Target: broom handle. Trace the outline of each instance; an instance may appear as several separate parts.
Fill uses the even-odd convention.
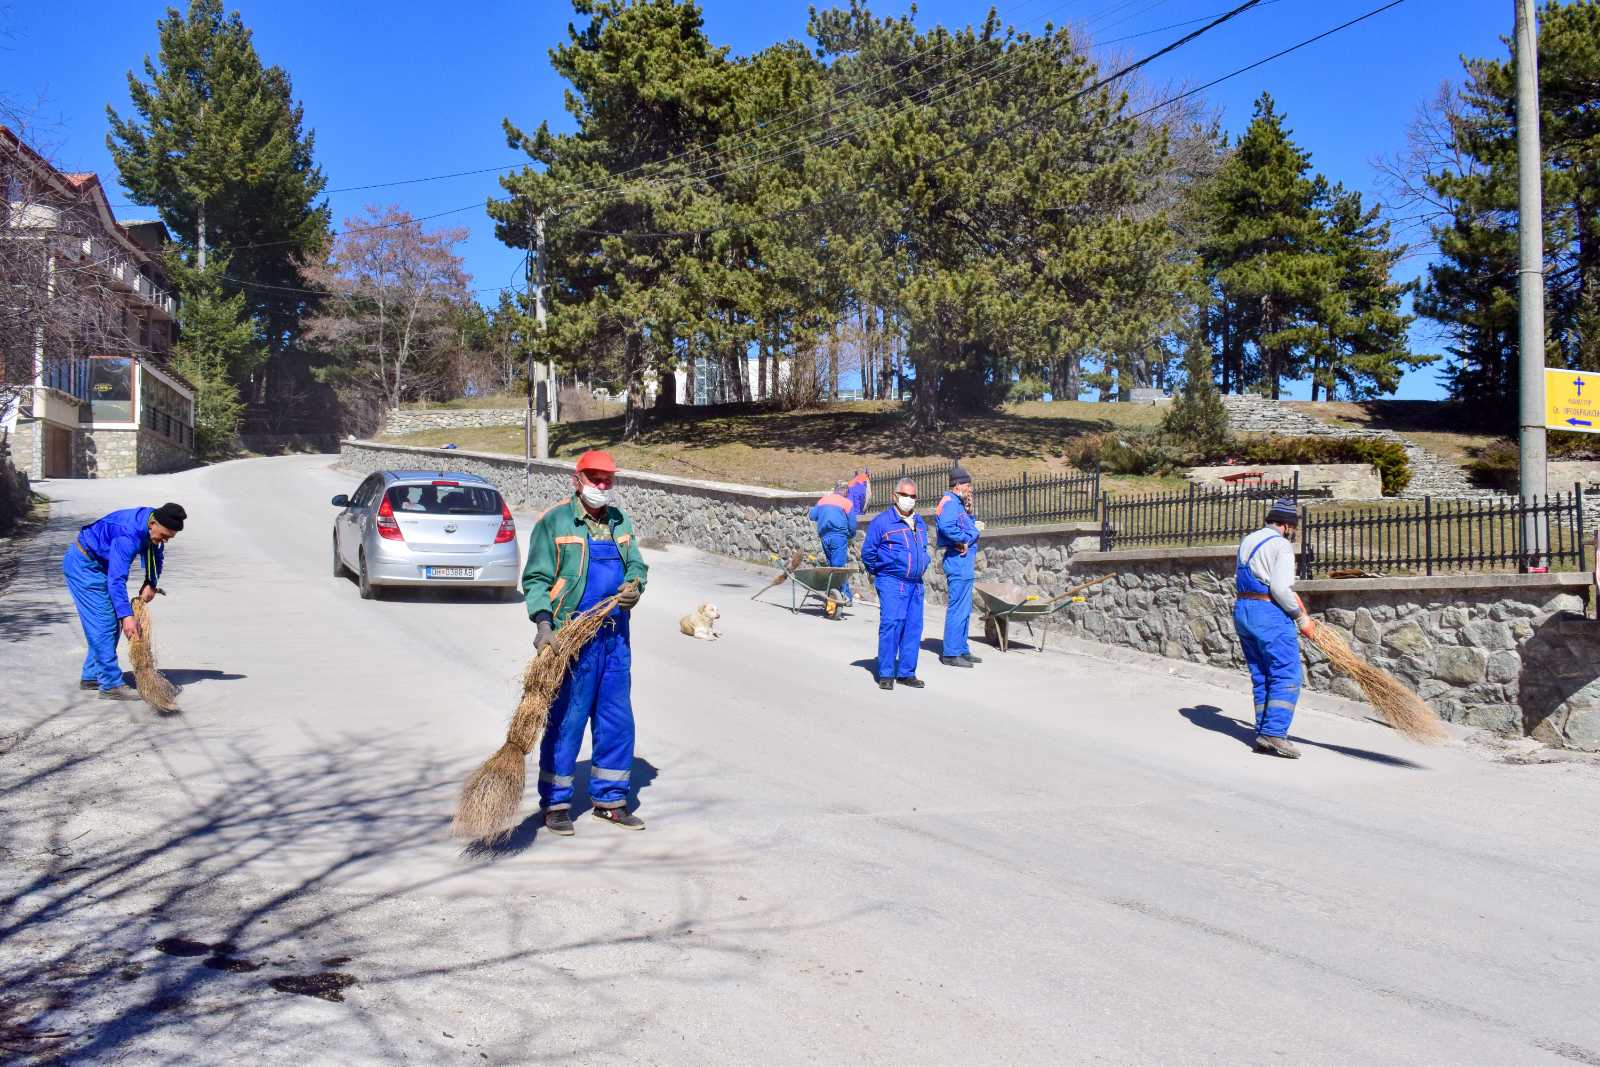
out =
[[[1110,580],[1116,577],[1116,573],[1112,573],[1071,588],[1059,596],[1052,599],[1049,603],[1053,605],[1061,602],[1083,591]]]

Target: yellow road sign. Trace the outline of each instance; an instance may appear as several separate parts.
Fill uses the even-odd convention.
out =
[[[1546,428],[1600,434],[1600,373],[1578,372],[1545,368]]]

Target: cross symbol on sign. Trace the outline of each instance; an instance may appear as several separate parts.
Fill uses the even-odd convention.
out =
[[[1581,397],[1581,392],[1584,382],[1582,378],[1575,378],[1573,383],[1577,394]]]

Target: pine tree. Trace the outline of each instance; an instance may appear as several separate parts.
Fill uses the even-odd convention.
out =
[[[225,292],[221,278],[227,268],[226,259],[213,258],[204,273],[184,269],[180,263],[173,266],[180,283],[180,333],[171,355],[174,368],[195,387],[195,447],[201,459],[224,459],[236,449],[238,424],[244,407],[234,383],[236,368],[258,364],[264,347],[257,336],[242,294]]]
[[[1436,161],[1425,181],[1448,216],[1433,227],[1441,253],[1417,302],[1418,311],[1443,325],[1451,341],[1444,377],[1451,394],[1476,415],[1505,426],[1514,420],[1518,367],[1517,294],[1518,246],[1515,73],[1507,38],[1507,59],[1468,59],[1466,83],[1445,110],[1451,135],[1450,158]],[[1548,2],[1540,12],[1539,49],[1544,205],[1547,365],[1595,370],[1600,368],[1600,118],[1600,2],[1581,0],[1568,4]]]
[[[298,264],[318,252],[326,240],[329,212],[318,200],[327,182],[313,162],[313,135],[302,131],[302,107],[293,100],[289,75],[279,67],[264,67],[239,14],[224,15],[221,0],[191,0],[187,15],[171,9],[158,24],[160,47],[156,60],[145,59],[143,82],[130,71],[128,81],[134,116],[126,119],[108,106],[111,131],[106,140],[122,180],[136,202],[154,206],[181,243],[188,263],[204,273],[219,250],[228,257],[227,291],[240,294],[267,347],[251,351],[258,364],[230,366],[237,383],[253,385],[256,398],[264,397],[269,358],[283,364],[296,339],[307,300]]]

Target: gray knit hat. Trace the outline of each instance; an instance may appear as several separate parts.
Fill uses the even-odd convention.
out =
[[[971,484],[972,479],[969,473],[958,462],[953,464],[950,474],[950,485],[953,487],[963,484]]]
[[[1283,523],[1299,526],[1299,516],[1297,502],[1294,498],[1285,497],[1275,500],[1268,509],[1265,522],[1270,523]]]

